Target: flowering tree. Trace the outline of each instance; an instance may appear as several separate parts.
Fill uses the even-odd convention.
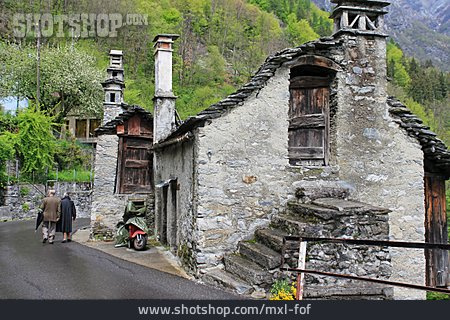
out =
[[[101,114],[101,104],[103,100],[103,94],[101,83],[103,76],[101,71],[96,67],[95,59],[86,53],[69,46],[61,46],[57,47],[43,47],[41,51],[40,70],[40,91],[39,109],[55,117],[58,122],[76,107],[78,112],[92,115]],[[0,42],[0,97],[14,96],[31,100],[36,100],[37,93],[36,80],[37,61],[35,49],[29,46],[22,47],[18,45]]]

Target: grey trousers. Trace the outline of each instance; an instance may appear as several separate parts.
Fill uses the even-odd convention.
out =
[[[46,221],[44,221],[42,227],[43,236],[44,240],[46,238],[50,240],[48,241],[53,241],[55,237],[56,229],[56,222]]]

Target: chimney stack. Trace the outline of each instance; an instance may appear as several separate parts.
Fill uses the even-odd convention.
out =
[[[110,64],[107,70],[108,77],[102,84],[105,94],[103,106],[104,110],[104,115],[102,125],[113,119],[125,110],[122,108],[123,98],[123,92],[125,87],[124,80],[123,58],[123,54],[121,50],[110,50]]]
[[[155,85],[154,108],[154,143],[158,143],[168,137],[175,129],[175,104],[176,96],[174,96],[172,89],[172,43],[180,36],[173,34],[160,34],[153,39],[155,51]]]

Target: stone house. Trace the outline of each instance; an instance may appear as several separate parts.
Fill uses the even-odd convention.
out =
[[[99,128],[94,196],[98,196],[97,205],[93,205],[92,218],[100,231],[102,225],[112,230],[118,216],[117,207],[123,204],[123,198],[137,195],[123,195],[118,188],[122,124],[134,117],[141,117],[140,123],[153,124],[148,154],[152,157],[150,202],[154,199],[155,228],[160,240],[178,254],[187,270],[206,281],[248,293],[268,286],[279,273],[281,236],[289,234],[343,238],[447,242],[445,211],[445,181],[450,175],[450,154],[445,145],[402,104],[387,95],[386,58],[386,35],[383,31],[383,19],[389,2],[383,1],[333,0],[336,6],[332,14],[335,24],[334,35],[270,55],[250,81],[235,93],[180,124],[176,122],[175,97],[172,91],[172,44],[177,35],[160,35],[155,38],[155,106],[153,118],[137,107],[119,112],[117,118]],[[424,254],[423,250],[320,244],[308,245],[307,268],[420,284],[448,286],[448,255],[442,251]],[[306,296],[324,298],[423,299],[424,292],[381,286],[370,286],[366,283],[307,275]]]
[[[153,116],[141,107],[127,105],[123,100],[124,81],[123,56],[122,51],[116,50],[110,50],[110,65],[107,70],[108,78],[103,84],[105,95],[103,124],[95,130],[96,136],[95,177],[92,198],[91,220],[93,227],[93,235],[110,239],[114,236],[116,225],[122,218],[127,202],[133,200],[146,203],[151,212],[153,204],[153,185],[152,164],[153,156],[151,150],[153,142]]]

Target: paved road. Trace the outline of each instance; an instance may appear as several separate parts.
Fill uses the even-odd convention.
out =
[[[74,242],[63,244],[61,234],[57,234],[55,244],[42,244],[40,230],[34,233],[34,221],[16,221],[12,222],[0,223],[0,299],[19,299],[199,299],[238,299],[238,297],[220,290],[204,286],[182,278],[127,262]],[[78,219],[73,227],[78,228],[89,224],[89,219]]]

